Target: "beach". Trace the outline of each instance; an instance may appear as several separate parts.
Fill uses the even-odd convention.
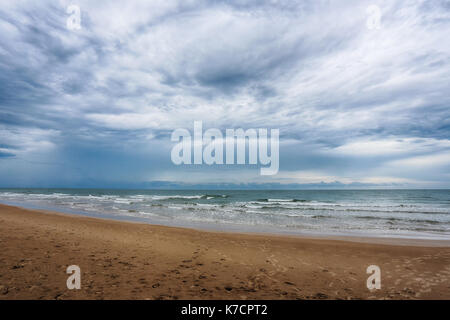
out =
[[[450,299],[450,243],[445,240],[424,240],[353,238],[340,239],[241,233],[216,232],[94,218],[46,211],[31,210],[0,204],[0,299],[289,299]],[[81,268],[81,290],[69,290],[66,285],[67,277],[66,270],[72,264]],[[368,290],[366,269],[371,265],[377,265],[381,271],[381,289]]]

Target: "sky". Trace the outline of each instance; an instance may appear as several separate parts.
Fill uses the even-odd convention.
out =
[[[37,1],[3,0],[0,5],[0,187],[161,187],[185,185],[256,186],[315,188],[450,188],[450,0],[352,1],[295,0],[177,1]],[[277,175],[261,176],[259,165],[175,165],[171,160],[171,133],[178,128],[193,130],[194,121],[202,121],[204,129],[255,128],[280,129],[280,167]],[[80,29],[67,28],[73,11],[66,10],[71,4],[80,7]]]

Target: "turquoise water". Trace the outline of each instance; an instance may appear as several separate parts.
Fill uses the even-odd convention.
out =
[[[224,230],[285,233],[294,234],[358,235],[392,237],[450,239],[450,190],[307,190],[237,191],[173,190],[169,191],[157,190],[61,189],[0,189],[0,202],[33,208],[50,209],[92,216],[169,225],[207,228]]]

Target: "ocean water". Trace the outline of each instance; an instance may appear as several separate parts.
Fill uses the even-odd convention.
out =
[[[228,231],[263,232],[294,234],[344,235],[415,238],[450,239],[450,190],[305,190],[287,191],[283,190],[261,191],[237,191],[173,190],[169,191],[151,190],[68,189],[0,189],[0,202],[29,208],[48,209],[91,216],[175,226],[195,227]]]

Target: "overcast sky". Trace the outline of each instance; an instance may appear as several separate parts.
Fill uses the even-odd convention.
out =
[[[308,185],[359,184],[367,186],[450,188],[450,0],[402,1],[295,1],[291,0],[183,1],[35,1],[3,0],[0,5],[0,187],[96,186],[109,187],[133,186],[154,181],[170,181],[190,183],[275,183]],[[193,122],[202,120],[204,128],[276,128],[280,130],[280,170],[276,176],[260,176],[259,166],[176,166],[170,160],[171,132],[178,128],[193,129]],[[67,29],[67,6],[77,4],[81,10],[81,30]]]

